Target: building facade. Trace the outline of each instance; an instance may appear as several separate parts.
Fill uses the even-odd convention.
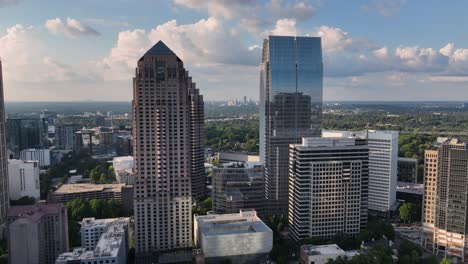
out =
[[[0,237],[4,238],[3,237],[4,232],[6,227],[7,214],[9,205],[9,193],[7,163],[8,156],[7,153],[7,149],[5,129],[5,112],[4,99],[3,86],[2,65],[1,58],[0,60]]]
[[[56,129],[56,144],[58,149],[65,150],[67,150],[78,151],[82,144],[82,140],[81,135],[77,134],[78,130],[79,132],[81,128],[78,124],[59,124]]]
[[[34,160],[38,161],[39,167],[43,168],[51,165],[51,154],[49,149],[25,149],[20,152],[20,159],[23,160]]]
[[[321,133],[323,137],[354,137],[366,140],[369,148],[369,204],[368,208],[371,213],[380,214],[386,214],[390,211],[395,209],[396,198],[397,178],[398,150],[398,141],[399,135],[397,131],[383,131],[371,130],[354,132],[348,131],[329,131],[325,130]]]
[[[194,225],[194,238],[195,246],[203,251],[205,263],[222,263],[223,260],[230,259],[232,263],[260,263],[259,260],[267,256],[272,249],[273,245],[273,233],[271,229],[257,217],[255,210],[242,210],[238,213],[234,214],[214,214],[203,216],[195,216]]]
[[[439,138],[435,144],[429,149],[425,151],[425,164],[424,187],[423,210],[423,229],[424,233],[423,246],[428,250],[434,253],[451,257],[455,257],[464,262],[468,262],[468,227],[467,223],[468,213],[466,209],[468,206],[468,143],[459,139]]]
[[[121,193],[122,189],[125,185],[124,183],[104,184],[80,183],[75,183],[73,184],[63,184],[58,188],[54,191],[49,192],[47,200],[48,202],[57,203],[66,203],[70,201],[78,198],[85,199],[104,199],[102,200],[114,199],[121,203],[122,198]]]
[[[264,211],[265,202],[263,190],[263,172],[264,170],[262,165],[258,163],[246,162],[233,162],[231,163],[223,164],[218,167],[213,167],[213,180],[212,184],[213,188],[213,211],[218,214],[226,214],[237,213],[242,209],[254,209],[258,212]]]
[[[303,137],[315,137],[320,136],[320,129],[322,112],[323,72],[321,39],[314,37],[294,37],[270,36],[264,40],[260,76],[260,160],[265,166],[265,196],[267,200],[267,215],[288,215],[288,176],[289,144],[295,144],[300,143]]]
[[[289,224],[290,235],[296,241],[310,237],[323,238],[328,238],[340,233],[351,235],[357,235],[366,225],[367,221],[368,199],[369,149],[364,140],[352,138],[304,138],[302,144],[291,145],[290,157]]]
[[[201,120],[193,120],[200,117],[200,107],[194,105],[202,103],[202,99],[184,66],[182,61],[163,42],[159,41],[141,57],[137,64],[133,81],[133,125],[135,172],[134,199],[136,248],[137,258],[144,262],[159,252],[163,252],[191,248],[192,244],[192,220],[191,216],[192,194],[192,183],[195,179],[199,161],[203,162],[203,156],[200,160],[195,156],[204,154],[196,149],[200,147],[199,137],[201,132],[195,127],[201,125]]]
[[[68,251],[68,226],[67,211],[66,207],[61,204],[35,204],[37,205],[17,206],[13,206],[9,209],[8,216],[8,247],[9,263],[36,264],[54,264],[59,254]]]
[[[44,134],[43,123],[41,119],[37,118],[8,118],[6,124],[7,143],[7,147],[15,154],[15,157],[19,157],[22,150],[32,148],[43,148],[44,144]]]
[[[403,182],[416,183],[417,183],[418,169],[418,160],[413,158],[404,158],[398,157],[397,181]]]
[[[64,253],[58,256],[55,264],[99,264],[103,263],[122,264],[126,264],[127,262],[129,247],[129,220],[121,218],[119,219],[104,219],[96,220],[93,218],[86,218],[88,219],[83,219],[81,231],[82,235],[82,247],[84,243],[93,248],[89,249],[84,247],[74,249],[72,252]]]
[[[38,201],[40,198],[40,182],[39,178],[40,172],[38,161],[33,161],[13,160],[9,159],[8,162],[9,191],[11,200],[17,200],[25,196],[34,198]]]

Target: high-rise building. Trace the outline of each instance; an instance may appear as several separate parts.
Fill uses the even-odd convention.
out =
[[[289,228],[291,236],[296,241],[311,237],[328,238],[340,233],[351,235],[356,235],[366,226],[367,220],[368,192],[368,173],[369,149],[365,140],[353,138],[304,138],[302,144],[291,145],[290,159],[289,208]]]
[[[203,95],[200,94],[199,89],[196,88],[195,83],[189,81],[192,85],[189,86],[190,122],[190,131],[191,153],[191,181],[192,197],[197,200],[204,198],[206,194],[206,178],[204,164],[204,106]]]
[[[289,144],[299,144],[303,137],[315,137],[320,136],[320,130],[322,111],[323,73],[321,39],[316,37],[297,37],[269,36],[263,43],[263,48],[260,78],[260,151],[261,161],[265,166],[265,196],[267,200],[268,215],[288,215],[288,180]]]
[[[44,136],[43,123],[41,119],[37,118],[8,118],[6,122],[7,146],[15,155],[15,157],[19,157],[21,150],[32,148],[43,148],[44,144]]]
[[[68,251],[68,231],[67,208],[61,204],[35,204],[37,205],[17,206],[13,206],[9,209],[8,216],[8,247],[9,263],[36,264],[54,264],[58,255]]]
[[[5,130],[5,112],[4,101],[2,69],[2,63],[0,58],[0,237],[3,237],[4,232],[6,225],[7,215],[9,203],[9,195],[7,163],[7,148]]]
[[[192,177],[197,174],[197,162],[203,161],[195,155],[203,155],[203,151],[196,150],[201,146],[200,131],[195,127],[203,125],[201,120],[193,120],[200,117],[200,106],[196,105],[202,103],[191,77],[185,69],[182,60],[160,40],[140,58],[137,64],[133,81],[133,104],[134,170],[135,174],[134,197],[136,252],[139,259],[151,258],[155,253],[192,247],[192,220],[191,213],[192,193],[197,192],[192,190]]]
[[[10,159],[8,162],[9,190],[11,200],[17,200],[25,196],[34,198],[38,201],[40,198],[40,182],[39,177],[40,171],[38,161],[33,161],[29,160],[27,161]]]
[[[370,130],[354,132],[350,131],[329,131],[325,130],[321,132],[323,137],[354,137],[367,140],[369,149],[369,203],[368,208],[371,213],[381,214],[386,214],[391,210],[393,210],[396,202],[397,174],[398,154],[398,139],[399,135],[397,131],[384,131]]]
[[[429,149],[425,151],[424,199],[423,200],[423,229],[424,233],[423,246],[434,253],[459,258],[463,262],[468,261],[468,241],[467,237],[468,231],[468,225],[466,220],[468,216],[468,181],[468,143],[457,139],[439,138],[435,144]]]
[[[59,124],[56,129],[56,144],[58,149],[66,150],[70,150],[77,151],[81,145],[82,143],[80,142],[81,138],[77,133],[81,129],[79,125],[77,124]]]
[[[246,162],[231,162],[233,163],[222,164],[218,167],[213,168],[213,211],[218,214],[237,213],[242,209],[254,209],[258,212],[263,211],[265,202],[263,189],[263,167],[260,163]]]

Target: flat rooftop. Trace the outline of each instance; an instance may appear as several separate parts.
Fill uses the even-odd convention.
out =
[[[239,213],[235,214],[215,214],[203,216],[196,216],[196,220],[199,228],[203,235],[210,236],[251,233],[272,232],[270,228],[257,217],[255,210],[249,209],[251,210],[244,210]]]
[[[304,245],[303,244],[302,249],[308,256],[321,255],[343,255],[343,257],[346,253],[345,251],[341,249],[338,245],[334,244],[330,244],[328,245]]]
[[[59,187],[56,191],[53,192],[56,194],[67,194],[76,193],[91,192],[104,191],[121,192],[121,188],[126,185],[123,183],[103,184],[81,183],[78,183],[74,184],[64,184]]]

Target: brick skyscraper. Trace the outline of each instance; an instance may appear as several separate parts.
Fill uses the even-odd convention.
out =
[[[3,87],[2,64],[0,59],[0,237],[1,237],[6,226],[7,215],[9,203],[8,181],[7,164],[6,144],[5,127],[5,119],[4,96]]]
[[[204,188],[204,184],[200,187],[200,176],[204,177],[204,173],[200,175],[199,171],[203,164],[203,150],[202,145],[203,137],[203,98],[185,69],[181,60],[163,42],[159,41],[138,61],[133,82],[133,121],[135,176],[134,202],[135,216],[136,252],[140,259],[149,258],[156,253],[192,247],[192,219],[191,214],[192,194],[200,195],[200,190],[193,190],[191,187]]]

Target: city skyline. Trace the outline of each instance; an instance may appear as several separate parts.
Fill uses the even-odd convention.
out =
[[[202,1],[194,0],[140,1],[138,16],[132,15],[135,5],[129,1],[112,2],[113,12],[108,11],[109,2],[86,1],[79,3],[50,1],[4,0],[0,2],[0,55],[3,59],[6,101],[54,101],[89,100],[128,101],[131,97],[130,81],[135,54],[144,52],[159,38],[173,48],[192,70],[197,82],[205,89],[206,100],[227,100],[236,98],[238,93],[258,100],[258,74],[262,40],[269,35],[305,35],[322,37],[324,50],[324,100],[420,100],[468,100],[466,68],[468,64],[468,39],[463,27],[456,26],[467,21],[462,12],[466,9],[466,3],[459,2],[448,5],[435,1],[427,1],[424,6],[418,2],[374,0],[356,2],[297,0]],[[433,23],[439,15],[444,18],[441,23]]]

